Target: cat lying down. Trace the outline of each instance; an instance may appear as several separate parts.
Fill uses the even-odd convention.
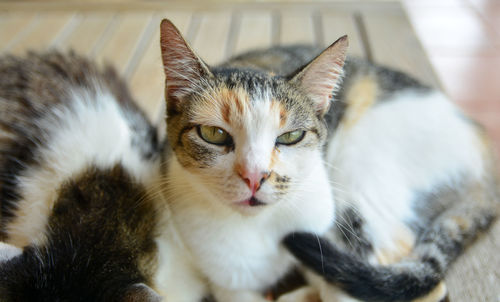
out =
[[[0,58],[0,136],[1,202],[0,239],[9,245],[0,246],[0,296],[3,301],[35,300],[42,301],[199,301],[210,295],[219,302],[266,301],[265,293],[296,267],[305,275],[309,286],[275,298],[279,301],[440,301],[447,295],[443,277],[449,264],[496,217],[498,196],[493,157],[482,129],[468,119],[439,92],[402,73],[345,56],[349,41],[344,36],[323,51],[307,46],[279,47],[242,54],[212,68],[203,62],[187,44],[173,24],[166,20],[161,23],[161,50],[166,79],[166,119],[168,144],[159,142],[154,128],[134,103],[121,79],[109,69],[102,71],[81,57],[56,53],[30,54],[26,58],[4,57]]]

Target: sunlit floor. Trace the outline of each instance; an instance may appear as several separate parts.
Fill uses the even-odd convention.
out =
[[[455,101],[471,115],[485,125],[500,151],[500,1],[496,0],[403,0],[404,5],[413,26],[443,87]]]

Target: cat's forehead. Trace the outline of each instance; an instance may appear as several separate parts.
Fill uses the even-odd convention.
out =
[[[266,125],[275,128],[291,127],[300,123],[305,124],[308,120],[308,115],[303,113],[310,111],[310,116],[314,115],[312,110],[305,106],[301,95],[293,92],[293,88],[282,78],[273,75],[255,71],[245,70],[231,70],[226,69],[214,72],[214,79],[209,86],[196,96],[197,101],[191,102],[190,113],[191,122],[197,124],[206,124],[219,126],[228,125],[236,127],[250,126],[250,127]]]
[[[247,125],[255,123],[271,122],[281,116],[284,117],[288,115],[286,108],[283,103],[274,98],[271,92],[266,89],[254,91],[250,91],[241,86],[232,86],[218,85],[203,92],[203,94],[198,96],[196,101],[190,106],[190,118],[192,123],[199,124],[203,124],[219,126],[230,125],[234,127],[240,127],[244,124]]]
[[[269,95],[272,94],[276,94],[281,90],[286,89],[287,84],[283,79],[272,74],[256,70],[248,69],[242,69],[223,68],[219,69],[214,69],[213,72],[216,86],[224,86],[230,89],[237,88],[245,90],[251,98],[250,101],[257,100],[263,96],[263,94]]]

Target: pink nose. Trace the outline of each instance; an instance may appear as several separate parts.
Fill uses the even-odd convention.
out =
[[[260,187],[263,182],[269,177],[269,173],[267,172],[263,172],[255,170],[253,171],[243,168],[238,169],[238,174],[244,181],[250,189],[254,193],[259,190]]]

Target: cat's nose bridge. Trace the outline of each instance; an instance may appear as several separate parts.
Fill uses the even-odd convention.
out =
[[[259,189],[262,183],[268,178],[270,173],[269,168],[269,161],[270,163],[269,153],[263,148],[255,148],[255,146],[248,146],[248,148],[243,148],[239,150],[238,154],[238,158],[235,164],[235,171],[238,176],[246,183],[250,190],[254,193]]]

